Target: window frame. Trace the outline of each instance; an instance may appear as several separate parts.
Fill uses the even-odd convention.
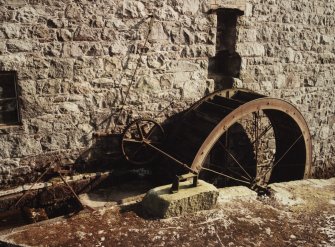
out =
[[[12,101],[15,102],[16,110],[16,116],[15,120],[17,121],[9,122],[0,122],[0,128],[2,128],[14,126],[18,126],[22,124],[21,117],[20,105],[18,92],[18,88],[17,71],[0,71],[0,77],[8,75],[13,77],[11,79],[13,80],[12,85],[15,93],[15,97],[3,97],[5,98],[0,97],[0,102],[8,101]],[[5,111],[0,110],[0,114]]]

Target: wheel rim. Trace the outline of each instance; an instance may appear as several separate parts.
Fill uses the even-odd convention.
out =
[[[234,181],[238,184],[253,186],[271,182],[286,181],[306,178],[310,175],[312,155],[312,147],[310,133],[305,120],[299,111],[292,105],[285,101],[264,96],[248,90],[240,89],[232,89],[215,92],[209,95],[197,102],[187,111],[179,125],[179,129],[173,134],[172,142],[168,145],[170,153],[179,160],[184,163],[189,164],[192,169],[200,174],[200,178],[206,178],[205,174],[210,172]],[[267,119],[267,123],[271,132],[275,150],[271,155],[266,154],[269,162],[268,167],[263,169],[257,158],[265,154],[262,153],[254,154],[255,159],[254,163],[244,164],[243,160],[239,160],[240,155],[237,156],[229,147],[219,144],[224,140],[231,128],[237,124],[247,116],[253,116],[258,114]],[[218,145],[223,146],[220,152],[228,156],[231,152],[230,159],[234,161],[235,165],[234,169],[239,169],[239,176],[232,178],[234,172],[227,173],[227,171],[222,175],[222,163],[219,170],[209,171],[208,162],[211,157],[216,151]],[[254,129],[255,133],[255,137],[269,138],[267,127],[264,123],[262,128]],[[259,182],[260,174],[263,180]]]
[[[277,151],[271,166],[272,173],[267,182],[273,182],[298,179],[308,177],[310,173],[311,163],[311,143],[310,136],[307,125],[302,116],[291,104],[281,100],[269,98],[263,98],[251,101],[239,107],[226,116],[212,131],[203,143],[193,160],[191,168],[199,172],[202,170],[206,170],[206,160],[218,141],[220,142],[220,138],[240,119],[250,114],[252,114],[261,110],[266,114],[274,129],[276,140]],[[280,125],[280,120],[284,117],[291,127],[290,136],[285,136],[284,127]],[[298,164],[294,171],[290,170],[291,175],[285,177],[283,168],[287,165],[285,162],[289,164]],[[257,179],[257,175],[252,176],[249,174],[247,175],[251,176],[251,181],[244,180],[246,185],[249,181],[251,186],[255,179]],[[298,153],[296,157],[292,154],[296,151]],[[241,172],[244,170],[240,167]]]

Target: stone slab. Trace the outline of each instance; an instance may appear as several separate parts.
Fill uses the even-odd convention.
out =
[[[236,186],[232,187],[220,188],[219,191],[218,203],[222,203],[237,199],[240,200],[253,200],[257,199],[257,195],[258,196],[256,192],[244,186]]]
[[[271,196],[278,202],[286,206],[292,206],[301,204],[305,203],[303,199],[298,196],[293,194],[291,188],[294,188],[294,186],[299,186],[299,181],[290,181],[292,182],[280,183],[274,183],[270,185],[269,186],[271,192]]]
[[[179,191],[174,194],[170,194],[171,184],[158,187],[150,190],[146,195],[142,201],[142,205],[145,211],[149,214],[153,216],[161,218],[165,218],[174,217],[202,210],[207,210],[212,208],[216,204],[219,193],[217,188],[211,184],[205,182],[199,179],[197,187],[192,187],[192,181],[181,182]]]

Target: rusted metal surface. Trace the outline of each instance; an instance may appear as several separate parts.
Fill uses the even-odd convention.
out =
[[[158,154],[152,147],[160,147],[163,143],[165,138],[165,134],[163,129],[161,125],[155,121],[150,119],[138,119],[129,124],[125,129],[122,136],[121,147],[122,152],[125,158],[132,163],[139,165],[151,162]]]
[[[0,198],[0,213],[10,209],[15,210],[22,207],[33,207],[38,206],[42,207],[63,201],[72,197],[73,197],[73,193],[68,186],[64,186],[64,181],[69,185],[76,194],[84,193],[90,190],[95,187],[110,176],[111,172],[105,172],[103,173],[96,173],[84,174],[68,177],[63,177],[64,180],[60,179],[55,179],[48,182],[40,183],[36,183],[32,185],[21,186],[16,188],[7,190],[5,191],[1,191]]]
[[[216,92],[203,98],[192,106],[185,115],[183,121],[174,136],[177,140],[170,148],[171,154],[184,163],[191,164],[190,167],[201,175],[204,171],[213,173],[244,184],[249,184],[252,188],[259,180],[256,173],[258,152],[260,152],[257,147],[259,142],[270,129],[274,132],[276,148],[271,164],[268,164],[268,168],[264,168],[263,177],[270,176],[265,183],[280,181],[286,181],[307,178],[310,174],[312,159],[312,147],[310,133],[307,124],[300,112],[291,104],[282,100],[268,97],[246,90],[238,89],[233,89]],[[229,147],[224,144],[224,138],[228,136],[233,126],[248,115],[256,116],[252,127],[255,139],[250,141],[250,145],[253,149],[254,161],[256,164],[240,164],[239,157],[233,154]],[[234,164],[234,171],[228,171],[224,164],[219,164],[220,169],[211,169],[208,166],[210,157],[216,148],[220,146],[222,155],[227,154]],[[270,124],[261,130],[259,127],[259,112],[261,112],[267,117]]]
[[[196,174],[191,172],[183,175],[177,176],[179,175],[177,175],[174,180],[170,189],[170,193],[177,193],[179,190],[179,186],[180,182],[187,181],[185,180],[191,179],[193,180],[192,185],[192,187],[197,187],[198,183],[198,174]]]
[[[258,190],[263,190],[268,183],[272,182],[296,180],[309,177],[311,171],[312,155],[311,137],[307,124],[300,112],[291,104],[283,100],[272,98],[244,89],[230,89],[212,93],[192,105],[183,116],[181,121],[165,146],[162,145],[164,130],[159,124],[152,120],[136,120],[125,129],[122,141],[122,148],[124,156],[130,161],[137,164],[144,163],[151,160],[155,153],[163,155],[181,167],[186,171],[198,175],[205,180],[208,173],[212,174],[212,182],[219,186],[242,184]],[[248,149],[237,150],[236,145],[231,147],[233,142],[247,142]],[[272,137],[275,143],[274,147],[265,149],[261,142],[269,142]],[[223,177],[224,181],[217,182],[213,175]],[[245,140],[239,140],[235,133],[245,133],[239,137]],[[249,156],[247,160],[238,156]],[[144,127],[150,123],[151,127]],[[268,157],[266,163],[264,156]],[[270,155],[266,152],[274,152]]]

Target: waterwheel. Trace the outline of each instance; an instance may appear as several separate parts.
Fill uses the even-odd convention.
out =
[[[176,163],[199,175],[200,179],[210,182],[219,187],[235,185],[246,185],[252,188],[264,188],[268,183],[301,179],[310,176],[312,154],[311,139],[308,127],[301,113],[291,104],[280,99],[271,98],[251,91],[240,89],[231,89],[212,93],[194,104],[184,113],[174,132],[165,145],[157,147],[154,142],[161,143],[157,137],[153,142],[152,138],[145,138],[146,134],[136,134],[141,138],[136,138],[133,143],[137,142],[143,153],[143,146],[147,146],[149,153],[159,153],[166,156]],[[161,137],[163,132],[159,125],[155,123],[152,130],[147,132]],[[134,130],[142,133],[140,122],[136,122]],[[124,137],[123,145],[132,141]]]
[[[173,135],[172,142],[169,146],[169,153],[183,163],[190,164],[191,169],[199,173],[199,177],[221,187],[240,184],[252,187],[256,185],[261,186],[274,182],[295,180],[308,177],[311,169],[312,150],[310,133],[307,124],[300,112],[291,104],[282,100],[268,97],[251,91],[239,89],[235,90],[231,89],[212,93],[196,103],[186,112],[177,130]]]

